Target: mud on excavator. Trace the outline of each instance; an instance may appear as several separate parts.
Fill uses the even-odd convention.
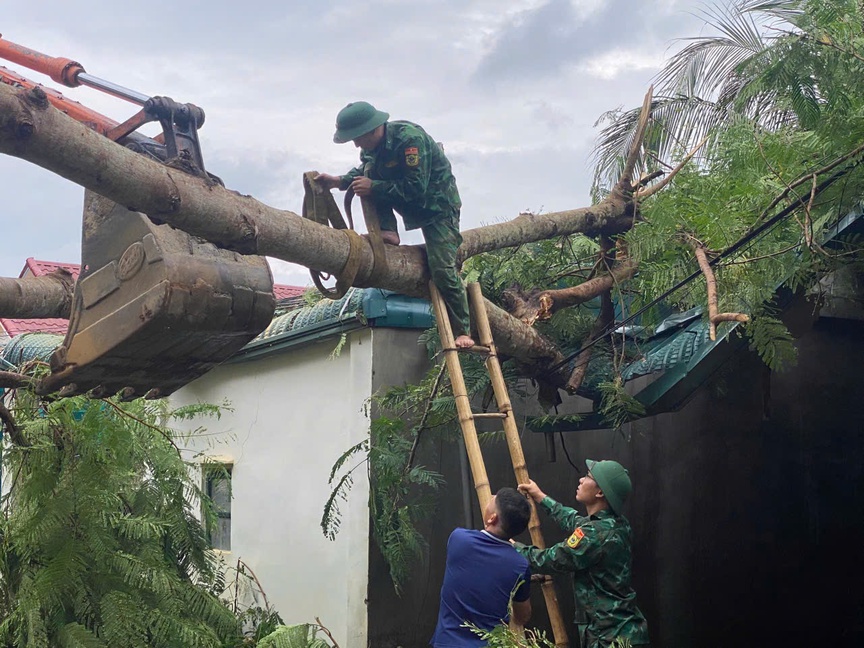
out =
[[[168,395],[230,357],[271,323],[275,305],[272,275],[265,259],[229,251],[86,190],[83,213],[81,272],[74,290],[72,309],[66,337],[50,358],[51,371],[38,386],[39,393],[111,395],[119,392],[123,400],[138,397],[156,398]],[[222,182],[205,171],[197,131],[204,122],[204,111],[192,104],[181,104],[166,97],[150,97],[87,74],[81,64],[69,59],[49,56],[0,38],[0,57],[47,75],[67,87],[85,85],[142,106],[140,110],[122,124],[0,66],[0,82],[30,90],[38,85],[55,107],[114,141],[152,159],[213,182]],[[163,132],[153,139],[135,131],[148,122],[159,122]]]

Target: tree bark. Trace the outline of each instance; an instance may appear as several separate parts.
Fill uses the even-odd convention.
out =
[[[593,346],[584,349],[576,356],[574,369],[567,382],[564,388],[570,393],[575,393],[581,386],[587,373],[588,366],[593,354]],[[601,308],[593,326],[589,339],[595,339],[605,331],[607,331],[614,318],[614,306],[611,297],[611,291],[605,291],[601,297]]]
[[[709,337],[713,342],[716,338],[716,329],[718,324],[722,322],[749,322],[749,316],[741,313],[718,313],[718,298],[716,282],[716,278],[707,257],[706,249],[700,243],[694,246],[695,256],[702,272],[706,279],[707,300],[709,321]]]
[[[12,316],[18,318],[51,318],[56,317],[68,319],[70,312],[74,282],[72,275],[64,269],[59,269],[43,277],[27,277],[18,279],[0,278],[0,315],[5,317]]]
[[[349,235],[300,217],[291,211],[274,209],[252,198],[143,157],[103,137],[52,107],[40,89],[18,90],[0,84],[0,152],[27,160],[119,203],[236,252],[269,256],[337,275],[349,260]],[[590,207],[540,215],[522,215],[511,221],[464,231],[460,260],[489,251],[553,237],[582,233],[589,235],[621,233],[631,227],[635,216],[629,180],[615,189],[606,200]],[[490,321],[501,351],[535,367],[561,357],[553,344],[519,320],[491,308]],[[386,246],[387,268],[374,285],[411,296],[428,297],[428,272],[423,246]],[[363,247],[355,286],[365,287],[374,262],[371,247]],[[62,316],[63,308],[59,305],[49,316]],[[0,294],[0,304],[13,303]],[[0,314],[17,314],[14,308]]]
[[[0,403],[0,421],[5,426],[7,434],[12,443],[20,447],[29,447],[30,444],[23,435],[21,431],[18,427],[13,417],[1,400]]]

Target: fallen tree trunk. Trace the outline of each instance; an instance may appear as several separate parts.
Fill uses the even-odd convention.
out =
[[[276,209],[203,179],[145,158],[103,137],[52,107],[40,89],[26,91],[0,85],[0,152],[34,163],[135,211],[139,211],[222,247],[242,253],[270,256],[336,275],[348,262],[350,248],[348,234],[318,224],[289,211]],[[581,233],[591,235],[620,233],[632,226],[634,215],[627,179],[625,190],[614,190],[607,199],[591,207],[541,215],[523,215],[511,221],[465,231],[460,254],[463,260],[476,254],[548,238]],[[552,343],[517,319],[491,310],[490,321],[500,350],[539,370],[560,360],[560,354]],[[376,279],[375,286],[418,297],[428,297],[428,271],[422,246],[387,247],[387,270]],[[365,287],[373,265],[372,247],[363,246],[355,285]],[[60,305],[50,316],[60,316]]]
[[[18,279],[0,278],[0,316],[22,318],[69,318],[74,280],[71,274],[62,268],[41,277],[27,277]]]

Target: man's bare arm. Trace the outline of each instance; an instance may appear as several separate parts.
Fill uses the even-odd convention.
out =
[[[525,626],[531,618],[531,606],[530,599],[521,602],[513,601],[512,606],[512,621],[519,626]]]

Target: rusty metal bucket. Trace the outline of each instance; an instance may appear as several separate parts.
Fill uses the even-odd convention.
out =
[[[51,373],[41,383],[39,393],[50,393],[62,389],[62,394],[92,392],[97,395],[121,393],[124,398],[166,396],[227,359],[262,331],[271,322],[275,306],[272,276],[264,257],[242,255],[218,247],[165,224],[154,224],[146,215],[129,210],[89,190],[85,194],[82,246],[82,270],[75,289],[71,318],[64,343],[51,355]]]

